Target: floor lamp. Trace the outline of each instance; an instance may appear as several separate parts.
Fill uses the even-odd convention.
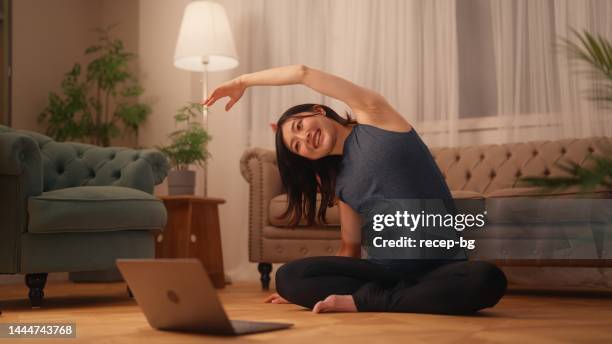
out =
[[[175,50],[174,66],[181,69],[203,73],[203,100],[208,97],[208,72],[227,70],[239,66],[233,37],[227,16],[224,7],[218,3],[207,1],[192,1],[185,8]],[[208,107],[203,105],[203,128],[208,131]],[[204,197],[208,194],[207,189],[208,169],[205,161],[204,168]]]

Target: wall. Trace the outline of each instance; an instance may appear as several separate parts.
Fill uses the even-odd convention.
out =
[[[101,1],[60,0],[56,1],[32,0],[13,1],[13,109],[12,124],[14,128],[40,131],[44,128],[37,123],[37,116],[47,104],[49,91],[59,91],[62,78],[75,62],[84,63],[83,50],[95,40],[95,35],[87,29],[100,25]]]
[[[37,115],[47,106],[49,91],[59,92],[61,80],[77,61],[84,67],[89,60],[83,53],[86,48],[96,42],[97,34],[90,29],[121,23],[111,32],[114,36],[123,40],[128,51],[138,51],[137,16],[138,0],[121,1],[117,0],[52,0],[20,0],[13,2],[13,96],[12,127],[43,132],[46,125],[37,123]],[[134,140],[120,138],[112,142],[117,145],[132,145]]]

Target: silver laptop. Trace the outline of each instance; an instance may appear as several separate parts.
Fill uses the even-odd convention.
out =
[[[196,332],[221,335],[236,335],[263,332],[288,328],[294,325],[290,323],[258,322],[229,319],[204,268],[199,260],[195,259],[117,259],[117,265],[120,271],[151,326],[157,329]]]

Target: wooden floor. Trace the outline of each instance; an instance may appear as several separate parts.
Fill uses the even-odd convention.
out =
[[[222,341],[303,343],[316,344],[327,342],[340,343],[452,343],[456,342],[535,343],[612,343],[612,297],[603,295],[558,296],[514,294],[508,295],[494,308],[475,316],[447,316],[381,313],[327,314],[318,315],[294,305],[274,305],[261,302],[268,293],[261,292],[256,283],[241,283],[229,286],[219,294],[231,318],[291,322],[295,324],[294,329],[232,338],[156,331],[150,328],[135,302],[127,297],[124,283],[98,284],[75,284],[67,282],[50,282],[46,288],[46,301],[42,309],[30,309],[25,298],[27,291],[22,285],[0,285],[0,307],[4,313],[0,316],[0,323],[15,322],[76,322],[78,339],[12,340],[16,343],[76,342],[97,343],[197,343]]]

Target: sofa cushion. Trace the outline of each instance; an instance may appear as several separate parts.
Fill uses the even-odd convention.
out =
[[[162,202],[151,195],[136,189],[114,186],[82,186],[62,189],[46,192],[39,196],[29,198],[28,205],[29,218],[28,232],[33,233],[97,232],[101,231],[144,230],[162,229],[166,222],[166,210]]]
[[[288,205],[287,194],[282,194],[275,197],[270,200],[270,204],[268,208],[268,216],[270,224],[275,226],[284,227],[288,226],[291,218],[279,218],[286,210]],[[336,205],[332,207],[327,209],[326,215],[326,219],[327,225],[334,225],[338,226],[340,223],[338,208]],[[320,202],[320,194],[317,194],[317,212],[318,210],[318,206]],[[299,224],[300,226],[306,225],[306,221],[302,219]]]

